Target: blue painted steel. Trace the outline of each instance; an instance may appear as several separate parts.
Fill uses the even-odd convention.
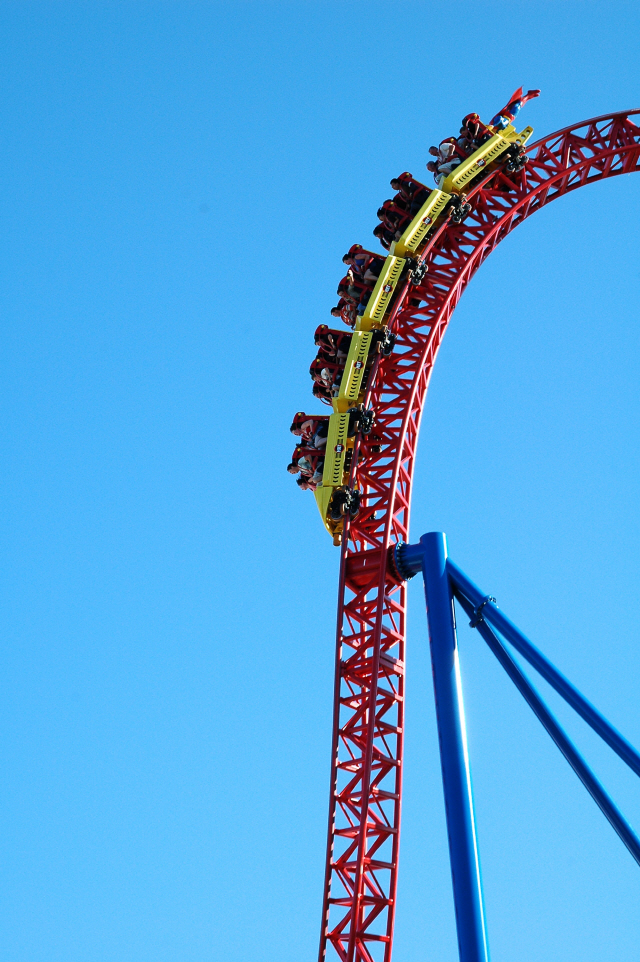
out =
[[[536,690],[521,671],[488,624],[485,619],[476,624],[477,629],[569,763],[628,849],[638,864],[640,864],[640,840],[568,737],[544,703]],[[456,591],[456,598],[470,618],[474,615],[476,607]]]
[[[488,953],[467,744],[452,595],[447,570],[446,538],[443,533],[433,532],[421,537],[422,565],[425,587],[438,728],[458,940],[461,962],[488,962]]]
[[[406,580],[409,580],[421,570],[422,564],[423,549],[421,544],[411,545],[404,543],[398,543],[394,549],[394,561],[399,574]]]
[[[499,608],[488,600],[482,608],[482,616],[484,620],[491,623],[513,646],[604,740],[635,773],[640,776],[640,754],[569,681],[555,667],[519,630]],[[458,593],[466,598],[476,610],[484,602],[487,596],[451,561],[447,560],[447,567],[449,575]]]

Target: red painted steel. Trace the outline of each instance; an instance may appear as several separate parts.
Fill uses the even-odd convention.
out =
[[[450,317],[472,276],[499,242],[524,219],[550,201],[588,183],[640,169],[640,128],[631,119],[640,109],[592,119],[554,134],[528,148],[529,162],[521,173],[492,172],[468,194],[474,209],[460,226],[446,221],[431,240],[423,256],[429,271],[420,287],[404,287],[390,322],[398,337],[393,355],[379,360],[371,378],[366,404],[377,412],[374,431],[355,448],[351,483],[364,493],[359,518],[349,524],[342,550],[338,615],[334,722],[328,844],[322,928],[319,958],[356,962],[390,962],[396,898],[402,775],[406,586],[394,577],[387,564],[388,548],[399,541],[408,541],[411,485],[420,421],[433,364]]]

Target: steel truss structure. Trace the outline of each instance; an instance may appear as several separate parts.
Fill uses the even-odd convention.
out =
[[[363,492],[359,517],[345,524],[340,571],[328,840],[319,958],[355,962],[390,962],[396,901],[402,774],[406,585],[389,559],[390,548],[408,540],[412,475],[421,417],[433,365],[446,328],[464,289],[487,256],[523,220],[553,200],[587,184],[640,169],[640,128],[634,121],[640,109],[595,118],[557,132],[528,148],[529,163],[517,175],[494,170],[467,195],[473,210],[460,226],[448,221],[437,229],[422,256],[428,270],[420,286],[404,286],[389,323],[398,339],[392,356],[378,360],[370,378],[366,403],[376,414],[375,432],[356,443],[350,484]]]

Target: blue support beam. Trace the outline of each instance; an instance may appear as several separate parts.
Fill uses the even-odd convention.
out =
[[[640,775],[640,754],[553,665],[496,606],[495,599],[485,595],[447,556],[446,536],[433,531],[423,536],[417,545],[397,544],[393,554],[393,569],[406,581],[422,570],[424,578],[451,866],[460,958],[460,962],[489,962],[474,814],[453,602],[456,598],[543,725],[596,802],[636,861],[640,864],[640,840],[493,630],[490,624],[509,642],[603,739],[636,774]]]
[[[488,962],[488,952],[466,733],[452,593],[448,576],[446,537],[441,533],[435,532],[422,536],[419,546],[403,546],[403,563],[408,561],[405,552],[409,549],[411,566],[421,565],[424,578],[445,804],[460,960],[464,962]]]
[[[640,840],[559,724],[542,700],[538,693],[503,646],[485,619],[478,622],[475,626],[487,644],[582,782],[636,861],[640,866]],[[456,595],[457,599],[472,621],[477,609],[461,595]]]
[[[618,755],[636,774],[640,776],[640,755],[636,750],[539,650],[525,636],[510,620],[452,561],[448,560],[447,565],[448,573],[455,587],[456,593],[466,598],[476,611],[482,605],[482,618],[494,626],[500,633],[538,672]]]

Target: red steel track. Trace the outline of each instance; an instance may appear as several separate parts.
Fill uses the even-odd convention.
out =
[[[429,271],[420,287],[404,287],[390,322],[398,337],[393,355],[379,360],[370,380],[367,405],[376,411],[375,431],[357,446],[351,483],[364,493],[359,517],[349,524],[343,542],[340,575],[330,809],[320,960],[338,958],[344,962],[390,962],[395,912],[402,783],[406,585],[393,576],[388,565],[388,547],[408,539],[412,474],[422,412],[434,361],[451,315],[471,278],[496,245],[528,216],[556,198],[589,183],[640,169],[640,128],[631,119],[640,109],[596,118],[555,133],[528,148],[529,162],[520,174],[491,173],[469,193],[473,211],[460,226],[445,221],[431,240],[423,256]]]

